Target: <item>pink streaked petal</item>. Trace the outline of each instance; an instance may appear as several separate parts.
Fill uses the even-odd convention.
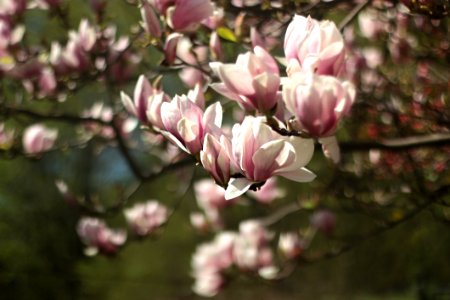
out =
[[[254,51],[255,55],[263,62],[268,70],[273,74],[279,75],[279,71],[278,66],[275,60],[266,50],[259,46],[255,46]]]
[[[212,124],[220,128],[222,124],[223,110],[221,105],[220,102],[217,102],[212,105],[209,106],[206,110],[203,117],[203,124],[205,124],[205,126]]]
[[[254,174],[252,174],[254,181],[263,181],[268,179],[272,174],[274,170],[277,166],[277,159],[279,155],[282,151],[285,146],[285,142],[282,140],[275,140],[277,141],[272,141],[265,144],[255,152],[252,159],[254,164]]]
[[[251,95],[255,93],[252,83],[252,76],[248,71],[237,65],[226,64],[218,69],[220,77],[226,86],[233,92],[237,94],[247,95]]]

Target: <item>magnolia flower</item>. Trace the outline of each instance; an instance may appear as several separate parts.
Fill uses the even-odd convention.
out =
[[[150,200],[145,203],[141,203],[137,204],[131,208],[125,210],[124,213],[127,221],[129,225],[132,229],[137,235],[142,236],[148,235],[152,233],[167,221],[168,215],[168,211],[166,207],[158,202],[153,200]]]
[[[333,135],[341,118],[348,113],[355,98],[355,88],[351,83],[346,81],[342,82],[331,76],[323,76],[312,74],[302,74],[298,73],[291,77],[287,83],[283,86],[283,99],[286,103],[286,107],[293,115],[299,123],[299,129],[306,130],[312,137],[323,137]]]
[[[335,76],[339,74],[343,66],[345,54],[344,41],[342,36],[334,23],[330,21],[318,21],[309,17],[306,18],[299,15],[295,15],[294,19],[288,26],[284,42],[284,50],[288,64],[287,73],[291,75],[296,72],[303,71],[313,71],[319,74]]]
[[[165,60],[167,64],[172,65],[174,62],[177,56],[177,49],[178,41],[182,36],[182,34],[178,33],[171,33],[167,38],[164,45],[164,50]]]
[[[219,36],[215,31],[211,33],[209,45],[211,52],[213,58],[218,60],[221,59],[222,55],[222,48]]]
[[[44,96],[46,95],[50,95],[53,93],[57,86],[55,75],[52,69],[48,67],[47,67],[42,70],[42,71],[38,80],[38,84],[40,93]]]
[[[239,235],[235,238],[233,251],[234,261],[235,263],[240,269],[245,270],[256,271],[273,265],[273,254],[268,244],[272,236],[262,225],[260,222],[253,220],[247,220],[249,221],[242,222],[239,227]]]
[[[310,219],[311,226],[316,229],[328,235],[332,233],[335,227],[336,222],[336,218],[335,216],[331,211],[327,210],[319,210],[312,215]]]
[[[50,129],[41,124],[35,124],[25,129],[23,136],[23,145],[24,151],[28,154],[37,154],[41,152],[46,151],[52,148],[56,139],[58,135],[58,131],[55,129]]]
[[[224,15],[224,9],[221,7],[216,7],[216,6],[213,2],[214,10],[211,16],[206,19],[202,21],[202,24],[209,28],[209,29],[213,30],[217,28],[223,23]]]
[[[208,221],[205,216],[205,215],[199,212],[194,212],[190,214],[190,222],[193,227],[198,231],[201,232],[205,232],[208,230],[209,226]]]
[[[218,184],[225,187],[228,183],[230,176],[239,172],[239,168],[233,157],[232,151],[231,140],[227,136],[223,135],[219,137],[206,133],[202,150],[200,153],[200,160],[205,170],[209,172],[216,182]]]
[[[85,250],[87,255],[95,255],[99,251],[106,254],[113,254],[117,252],[119,246],[123,245],[126,240],[126,232],[122,230],[118,230],[116,231],[109,228],[107,226],[102,220],[96,218],[84,217],[79,220],[77,227],[77,232],[84,244],[89,247]]]
[[[178,146],[183,150],[194,155],[198,155],[202,148],[206,133],[218,132],[222,122],[222,108],[219,101],[208,107],[204,113],[201,108],[197,105],[185,95],[180,96],[176,95],[171,102],[164,102],[161,106],[161,116],[165,131],[162,132],[167,138]]]
[[[143,26],[146,32],[152,36],[157,38],[161,37],[161,33],[162,35],[160,24],[158,19],[154,11],[152,6],[150,5],[148,1],[144,0],[142,3],[141,12],[141,16],[143,20]]]
[[[270,112],[276,105],[278,97],[278,91],[280,83],[279,71],[276,62],[269,53],[262,48],[258,46],[254,48],[254,52],[249,52],[239,55],[235,64],[223,64],[219,62],[209,63],[215,74],[224,82],[211,85],[216,91],[238,102],[245,110],[250,111],[257,110],[264,113]]]
[[[192,259],[192,264],[193,274],[195,281],[193,289],[197,294],[207,297],[211,297],[215,295],[219,292],[225,281],[221,273],[233,264],[233,248],[236,235],[235,233],[227,232],[221,232],[212,242],[203,244],[197,247]]]
[[[195,66],[201,66],[208,58],[208,47],[204,46],[194,46],[188,37],[179,38],[176,47],[176,56],[184,63]],[[204,82],[204,75],[198,68],[194,67],[190,67],[186,66],[180,71],[179,75],[181,79],[187,86],[192,88],[198,83]]]
[[[19,26],[14,27],[8,22],[7,21],[0,18],[0,51],[5,49],[9,46],[14,45],[20,42],[23,38],[25,31],[25,27],[21,25]]]
[[[240,168],[244,178],[232,178],[229,182],[225,196],[226,199],[234,198],[246,192],[254,183],[262,183],[274,176],[281,176],[299,182],[308,182],[314,179],[315,175],[303,167],[311,160],[314,149],[314,142],[310,139],[304,139],[297,137],[287,137],[281,136],[264,123],[264,118],[258,118],[247,116],[241,125],[237,124],[233,127],[232,147],[234,156]]]
[[[360,31],[363,36],[369,39],[373,39],[376,38],[387,29],[386,23],[383,19],[383,15],[376,10],[367,9],[358,14],[358,22]]]
[[[0,17],[5,17],[3,18],[7,19],[7,17],[16,16],[20,14],[25,11],[27,5],[27,1],[25,0],[1,0],[0,3]]]
[[[174,5],[169,7],[166,12],[166,16],[168,25],[176,31],[182,32],[185,31],[194,31],[202,21],[206,19],[212,15],[214,11],[214,7],[210,1],[211,0],[175,0]]]
[[[207,218],[210,223],[216,228],[221,228],[223,224],[221,216],[221,210],[225,207],[231,204],[233,202],[225,200],[225,190],[221,187],[216,184],[210,179],[204,179],[196,182],[194,186],[195,194],[198,206],[204,211]]]
[[[303,247],[302,243],[298,234],[294,232],[287,232],[289,233],[284,233],[280,234],[279,240],[278,243],[278,247],[282,254],[288,259],[292,259],[300,255],[303,249]]]
[[[167,100],[167,96],[163,92],[156,89],[151,86],[150,82],[146,78],[143,74],[139,78],[134,91],[133,102],[128,95],[121,91],[121,99],[123,104],[128,111],[139,119],[143,123],[152,125],[156,128],[163,128],[163,124],[161,118],[161,113],[160,111],[162,103]]]

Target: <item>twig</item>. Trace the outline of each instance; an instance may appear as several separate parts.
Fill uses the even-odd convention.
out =
[[[371,0],[365,0],[355,7],[344,19],[339,25],[338,27],[341,32],[342,32],[345,27],[352,22],[365,7],[370,4]]]

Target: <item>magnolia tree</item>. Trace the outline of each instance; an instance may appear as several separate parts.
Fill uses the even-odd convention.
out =
[[[448,1],[391,1],[387,0],[323,1],[301,1],[117,0],[131,12],[126,24],[114,16],[114,1],[0,0],[0,76],[2,91],[0,99],[0,155],[5,160],[23,157],[38,161],[55,152],[69,153],[94,144],[98,160],[106,149],[116,148],[132,173],[132,180],[124,178],[120,189],[108,187],[108,202],[95,193],[100,189],[76,190],[73,177],[55,174],[55,186],[80,216],[76,230],[86,248],[86,255],[116,255],[126,243],[161,234],[186,193],[195,195],[198,208],[185,219],[205,238],[192,255],[193,292],[205,296],[214,296],[231,280],[243,274],[273,281],[289,276],[297,265],[336,256],[426,210],[439,221],[450,223],[449,178],[450,143],[449,78]],[[167,199],[155,199],[157,194],[137,192],[146,184],[173,172],[160,189],[182,186]],[[358,215],[356,225],[338,220],[343,214]],[[231,206],[246,212],[236,217],[226,213]],[[121,222],[107,225],[111,215],[122,215]],[[297,219],[284,227],[276,226],[288,217]],[[113,166],[118,161],[111,159],[104,163]],[[36,28],[36,18],[44,25]]]

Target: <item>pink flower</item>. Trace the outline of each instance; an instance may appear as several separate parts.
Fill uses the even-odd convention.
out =
[[[193,31],[197,28],[201,21],[205,20],[213,14],[214,8],[210,0],[175,0],[174,6],[169,7],[166,12],[166,16],[168,25],[176,31],[180,32],[187,31]]]
[[[233,257],[232,255],[234,242],[236,235],[235,233],[227,232],[222,232],[211,242],[198,246],[192,258],[192,264],[193,274],[195,281],[193,289],[197,294],[207,297],[211,297],[215,295],[219,292],[225,281],[222,274],[225,270],[231,266],[233,262]]]
[[[306,130],[312,137],[323,137],[333,135],[341,118],[348,113],[355,98],[355,90],[352,84],[346,81],[342,82],[331,76],[323,76],[311,74],[303,74],[297,73],[283,87],[283,100],[285,101],[287,109],[293,114],[300,125],[300,129]]]
[[[37,154],[48,150],[52,148],[56,139],[58,135],[58,131],[55,129],[50,129],[41,124],[35,124],[25,129],[23,136],[23,146],[25,153],[30,154]]]
[[[51,95],[53,93],[57,86],[56,78],[52,69],[48,67],[47,67],[42,70],[38,81],[39,89],[40,93],[45,96],[47,95]]]
[[[232,203],[232,201],[227,201],[225,198],[225,190],[221,187],[216,184],[210,179],[205,179],[199,181],[195,183],[194,188],[198,206],[204,211],[206,216],[208,220],[213,226],[217,228],[221,228],[223,224],[221,216],[221,210]]]
[[[278,243],[278,247],[283,255],[288,259],[292,259],[299,256],[303,250],[303,244],[300,239],[299,235],[295,232],[286,232],[288,233],[284,233],[280,234],[279,240]]]
[[[333,231],[335,227],[336,222],[336,218],[335,216],[331,211],[327,210],[319,210],[312,215],[310,219],[311,226],[327,235],[330,235]]]
[[[9,17],[15,16],[19,15],[24,12],[26,8],[27,2],[26,0],[4,0],[0,1],[0,17],[4,17],[6,19]]]
[[[142,2],[141,12],[141,16],[143,20],[143,26],[146,32],[153,37],[160,38],[162,33],[159,21],[152,7],[146,0]]]
[[[358,16],[358,22],[360,31],[363,36],[369,39],[373,39],[379,37],[379,35],[386,31],[387,27],[385,21],[382,14],[375,10],[368,9],[361,12]]]
[[[209,227],[208,221],[205,216],[205,215],[199,212],[194,212],[190,214],[190,222],[193,227],[198,231],[200,232],[204,232],[208,231]]]
[[[211,33],[209,45],[211,52],[213,58],[219,60],[222,58],[222,48],[219,36],[218,35],[215,31]]]
[[[168,139],[177,145],[183,150],[194,155],[198,155],[201,151],[206,133],[218,132],[222,122],[222,108],[219,102],[208,107],[204,113],[201,108],[197,105],[185,95],[180,96],[176,95],[171,102],[164,102],[161,106],[161,116],[165,131],[162,132]]]
[[[140,236],[145,236],[151,234],[167,221],[168,217],[168,211],[166,207],[158,202],[153,200],[151,200],[144,203],[140,203],[135,205],[131,208],[127,209],[124,211],[126,219],[129,225],[136,234]]]
[[[216,7],[214,3],[213,2],[214,9],[213,13],[211,16],[206,19],[202,21],[202,24],[209,28],[209,29],[214,30],[220,26],[223,22],[224,16],[224,9],[221,7]]]
[[[123,104],[128,111],[139,119],[143,123],[152,125],[156,128],[163,128],[160,111],[162,103],[168,100],[168,97],[163,92],[156,89],[151,86],[150,82],[146,78],[143,74],[139,78],[134,91],[133,102],[128,95],[121,91],[121,99]]]
[[[311,160],[314,149],[314,144],[312,140],[295,137],[287,137],[281,136],[264,123],[264,118],[258,118],[247,116],[241,125],[237,124],[233,127],[232,147],[234,156],[240,168],[244,178],[232,178],[229,182],[225,196],[226,199],[234,198],[246,192],[254,183],[263,183],[273,176],[281,176],[299,182],[308,182],[314,179],[315,175],[303,167]]]
[[[280,81],[278,66],[272,56],[262,48],[258,46],[254,48],[254,53],[250,52],[239,55],[235,64],[223,64],[219,62],[210,63],[210,65],[215,74],[224,82],[210,85],[218,92],[238,102],[245,110],[250,111],[257,110],[263,113],[268,113],[275,107],[278,97],[278,92]]]
[[[0,51],[5,50],[10,46],[14,45],[20,42],[23,38],[25,31],[25,27],[21,25],[15,27],[6,21],[7,20],[0,19]]]
[[[253,220],[247,220],[249,221],[242,222],[239,227],[239,235],[235,238],[233,252],[233,259],[236,265],[241,269],[247,271],[256,271],[273,265],[273,253],[269,246],[269,242],[272,236],[262,225],[260,222]]]
[[[164,45],[164,53],[167,64],[172,65],[174,62],[177,56],[177,49],[178,41],[182,36],[182,34],[178,33],[171,33],[167,38]]]
[[[176,49],[176,56],[184,63],[194,66],[202,67],[202,65],[208,58],[208,47],[204,46],[200,46],[194,47],[189,39],[185,37],[178,40],[178,43]],[[204,75],[197,67],[186,66],[180,71],[179,75],[181,79],[188,87],[192,88],[198,83],[204,82]]]
[[[206,133],[202,150],[200,153],[200,160],[205,170],[209,172],[216,182],[218,184],[222,186],[226,186],[230,178],[230,176],[239,172],[239,168],[234,160],[232,152],[231,140],[226,135],[221,135],[218,137]]]
[[[319,74],[336,76],[340,73],[343,66],[345,54],[344,43],[343,37],[333,22],[329,21],[320,21],[315,20],[310,17],[306,18],[299,15],[295,15],[293,20],[288,26],[284,42],[284,49],[288,65],[287,73],[291,75],[296,72],[308,70],[313,71]]]
[[[89,247],[85,250],[87,255],[95,255],[99,251],[105,254],[115,254],[118,250],[119,246],[123,245],[126,240],[126,232],[122,230],[118,230],[116,231],[109,228],[107,226],[102,220],[96,218],[84,217],[79,220],[77,227],[77,232],[84,244]]]
[[[166,10],[171,6],[175,5],[176,0],[149,0],[150,4],[154,7],[161,13],[164,15],[166,14]]]

